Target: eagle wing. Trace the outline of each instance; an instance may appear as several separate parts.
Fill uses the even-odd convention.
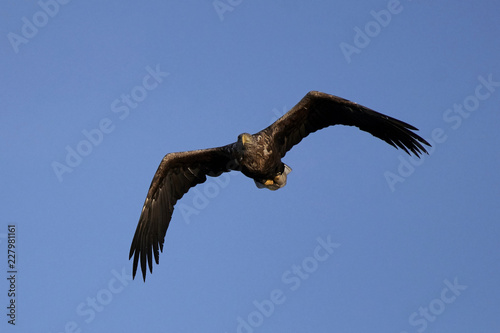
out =
[[[400,148],[409,154],[413,153],[417,156],[427,152],[423,144],[430,146],[428,142],[413,132],[416,128],[404,122],[377,112],[361,105],[339,97],[316,91],[311,91],[295,106],[283,116],[263,131],[272,136],[276,145],[281,151],[281,157],[285,156],[286,152],[308,135],[323,128],[334,125],[342,125],[355,126],[383,140],[396,148]]]
[[[146,260],[149,266],[150,272],[152,272],[152,261],[153,253],[157,265],[159,261],[159,250],[162,251],[165,235],[171,219],[175,203],[192,187],[206,181],[206,176],[218,176],[235,168],[233,156],[233,143],[226,146],[215,148],[167,154],[161,162],[153,178],[141,213],[136,231],[130,249],[129,260],[134,254],[133,267],[133,278],[135,276],[140,258],[144,282],[146,275]]]

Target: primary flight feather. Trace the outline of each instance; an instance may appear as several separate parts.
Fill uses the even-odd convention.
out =
[[[190,188],[206,181],[206,176],[216,177],[225,172],[236,170],[253,179],[257,187],[275,190],[285,186],[288,172],[292,169],[281,161],[287,152],[309,134],[326,127],[336,125],[355,126],[392,145],[418,157],[427,152],[423,145],[431,146],[425,140],[413,132],[416,128],[406,123],[345,99],[317,91],[311,91],[301,101],[282,117],[265,129],[252,135],[247,133],[240,134],[236,142],[222,147],[167,154],[161,162],[154,176],[144,203],[137,228],[131,245],[129,258],[133,258],[133,273],[134,279],[140,261],[143,278],[145,281],[147,266],[152,274],[153,258],[159,264],[159,252],[163,250],[164,239],[176,203]]]

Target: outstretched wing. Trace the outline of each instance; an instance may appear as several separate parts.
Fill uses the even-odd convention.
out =
[[[295,145],[308,135],[323,128],[334,125],[342,125],[355,126],[385,141],[396,148],[400,148],[409,154],[411,152],[418,156],[423,153],[428,153],[422,144],[431,145],[422,138],[413,132],[416,128],[406,123],[380,113],[358,104],[342,98],[316,91],[311,91],[294,107],[283,116],[263,131],[272,136],[277,147],[281,148],[281,158]]]
[[[153,253],[157,265],[159,261],[159,250],[162,251],[165,236],[173,211],[175,203],[192,187],[206,181],[206,176],[218,176],[223,172],[229,171],[235,167],[232,156],[233,148],[232,144],[223,147],[167,154],[161,162],[154,176],[147,195],[130,249],[129,260],[134,254],[133,267],[133,277],[135,277],[139,260],[140,261],[144,282],[146,275],[146,260],[152,274],[152,261]]]

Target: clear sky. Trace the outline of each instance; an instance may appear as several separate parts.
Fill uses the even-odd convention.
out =
[[[151,1],[147,2],[42,0],[1,2],[0,95],[3,104],[0,120],[1,192],[0,245],[0,330],[24,332],[381,332],[496,332],[500,330],[500,234],[499,117],[500,88],[498,1],[331,1]],[[132,264],[128,259],[129,248],[150,182],[162,157],[169,152],[221,146],[235,141],[240,132],[256,133],[296,104],[311,89],[344,97],[414,125],[434,147],[420,161],[355,128],[334,127],[312,134],[283,158],[293,168],[286,187],[274,192],[256,188],[253,181],[236,172],[210,179],[184,196],[175,209],[159,264],[145,282],[131,279]],[[15,245],[15,265],[8,268],[8,243]]]

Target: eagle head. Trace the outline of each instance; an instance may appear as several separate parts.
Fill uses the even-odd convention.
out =
[[[238,136],[238,140],[237,143],[240,149],[244,150],[249,147],[248,146],[252,144],[254,140],[252,135],[248,133],[243,133]]]

